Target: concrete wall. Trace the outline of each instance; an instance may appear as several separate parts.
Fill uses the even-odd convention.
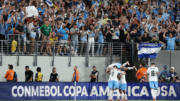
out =
[[[71,63],[71,67],[68,66],[69,61],[69,57],[55,57],[55,67],[57,68],[57,72],[59,75],[60,82],[61,81],[68,81],[68,82],[72,80],[73,71],[73,67],[76,66],[78,66],[78,70],[80,74],[80,81],[87,82],[91,81],[90,80],[89,75],[92,71],[92,66],[95,65],[100,73],[99,76],[99,82],[107,82],[108,78],[108,74],[105,73],[106,64],[108,60],[107,59],[106,57],[90,57],[89,59],[89,63],[90,61],[89,67],[86,67],[85,63],[86,58],[84,57],[72,57]],[[35,59],[31,56],[20,56],[20,62],[18,67],[17,64],[17,56],[3,56],[3,66],[0,67],[0,80],[1,82],[6,81],[4,77],[5,74],[8,69],[8,64],[12,64],[14,66],[14,70],[15,70],[18,76],[18,81],[20,82],[24,82],[25,80],[25,67],[26,65],[30,66],[30,71],[31,69],[34,73],[34,77],[35,76],[36,70],[37,67],[41,67],[43,75],[43,81],[48,81],[50,76],[50,74],[52,71],[51,60],[52,62],[52,57],[46,57],[38,56],[38,66],[34,67],[33,64],[33,59]],[[118,59],[119,60],[121,59],[117,58],[116,58],[116,63]]]
[[[165,63],[168,67],[168,70],[170,70],[170,67],[175,67],[175,72],[177,72],[177,73],[180,77],[180,67],[179,69],[180,63],[180,51],[160,51],[158,54],[157,58],[155,59],[151,59],[150,62],[153,63],[153,61],[156,65],[156,67],[159,67],[159,71],[162,71],[163,70],[163,66]]]

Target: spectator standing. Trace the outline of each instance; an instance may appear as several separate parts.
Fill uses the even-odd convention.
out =
[[[150,41],[150,43],[159,43],[159,41],[156,37],[155,34]]]
[[[76,23],[75,25],[74,23],[73,28],[70,29],[70,33],[73,46],[74,50],[74,55],[76,56],[77,55],[78,45],[78,36],[80,35],[79,30],[79,28],[78,30]]]
[[[51,31],[51,25],[50,27],[49,22],[50,21],[46,20],[44,25],[42,25],[40,29],[41,31],[42,41],[48,41],[48,38]],[[44,44],[48,43],[46,42],[42,42],[40,52],[41,55],[43,55],[42,51],[43,49]]]
[[[170,77],[170,72],[166,69],[168,68],[165,64],[163,67],[164,70],[160,72],[159,77],[160,79],[162,76],[166,78],[169,77]]]
[[[53,67],[52,72],[50,75],[49,83],[50,82],[59,82],[59,76],[57,72],[56,74],[56,69],[57,68]]]
[[[25,72],[25,82],[33,82],[33,73],[29,68],[29,66],[25,66],[26,71]]]
[[[138,39],[142,41],[140,42],[150,43],[148,42],[152,39],[151,38],[147,33],[148,32],[144,32],[143,36],[142,34],[141,37]]]
[[[173,36],[171,32],[169,35],[169,37],[166,37],[165,34],[167,31],[165,31],[163,35],[164,39],[167,40],[167,49],[165,50],[172,50],[173,52],[175,45],[175,40],[179,38],[179,33],[178,36],[174,37]]]
[[[5,77],[8,83],[9,82],[14,82],[14,78],[16,78],[16,83],[17,81],[17,76],[13,69],[13,65],[9,64],[8,67],[9,70],[6,72]]]
[[[15,30],[16,36],[15,34],[15,39],[18,43],[18,48],[19,50],[17,51],[21,52],[21,45],[23,45],[23,37],[21,35],[24,35],[24,28],[22,20],[21,22],[20,20],[17,26],[16,26]],[[18,33],[19,35],[17,35]],[[18,37],[19,37],[19,38],[18,39]]]
[[[58,30],[57,35],[59,38],[59,42],[60,48],[59,46],[56,54],[57,57],[59,54],[59,52],[60,54],[63,46],[66,47],[68,38],[69,30],[70,29],[66,28],[66,26],[63,22],[62,27],[62,28]],[[67,53],[65,51],[67,50],[65,49],[64,48],[64,53]]]
[[[108,44],[111,44],[113,42],[112,37],[114,34],[114,32],[110,29],[110,25],[107,25],[107,30],[105,32],[106,42],[109,43],[105,46],[104,51],[104,56],[107,49],[108,48],[110,48],[110,54],[112,54],[112,47],[108,47]]]
[[[136,74],[137,80],[141,80],[143,76],[144,77],[146,77],[143,79],[147,79],[147,69],[145,68],[145,64],[143,63],[140,64],[140,69],[138,70]]]
[[[30,45],[31,47],[30,54],[33,54],[35,50],[35,42],[33,42],[37,40],[36,39],[38,36],[37,37],[38,33],[37,35],[39,26],[37,26],[37,21],[35,21],[31,27],[30,30],[30,38],[31,44]]]
[[[102,31],[98,31],[98,48],[96,53],[98,57],[99,55],[102,56],[103,49],[104,43],[103,45],[104,39],[104,37]]]
[[[72,77],[72,82],[76,82],[74,81],[78,82],[79,80],[79,72],[77,70],[78,67],[76,65],[74,68],[73,79]]]
[[[87,52],[87,46],[86,48],[87,44],[87,33],[88,35],[87,31],[84,26],[81,26],[80,31],[80,35],[81,39],[80,37],[81,44],[80,55],[81,57],[83,53],[83,49],[85,49],[85,55]]]
[[[36,70],[37,72],[35,76],[35,82],[42,82],[43,74],[41,72],[41,68],[39,67],[38,66]]]
[[[93,66],[93,70],[91,74],[88,76],[91,78],[90,82],[96,82],[97,81],[98,83],[98,77],[99,73],[96,68],[96,66]]]
[[[92,47],[92,51],[91,49],[92,53],[92,56],[94,56],[94,47],[95,41],[94,36],[95,38],[95,32],[94,31],[95,29],[93,23],[92,25],[91,23],[90,28],[88,31],[88,40],[89,48],[88,53]]]

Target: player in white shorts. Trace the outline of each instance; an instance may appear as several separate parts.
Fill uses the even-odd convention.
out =
[[[119,73],[120,75],[121,71],[119,69],[121,68],[118,69],[116,65],[114,65],[113,68],[109,68],[107,69],[109,72],[109,77],[108,84],[110,91],[108,101],[113,101],[113,98],[114,90],[118,90],[119,86],[118,81],[118,77],[117,79]],[[122,74],[123,76],[123,73]]]
[[[119,90],[121,98],[121,100],[119,99],[119,95],[118,98],[117,100],[119,101],[123,100],[128,101],[126,92],[127,88],[127,84],[125,75],[120,75],[120,78],[118,82],[119,82]],[[126,73],[123,71],[121,71],[121,73]]]
[[[155,67],[155,63],[151,63],[151,67],[148,68],[147,72],[149,81],[149,85],[151,89],[151,93],[153,98],[153,101],[156,101],[157,92],[158,86],[158,77],[159,71],[157,67]]]

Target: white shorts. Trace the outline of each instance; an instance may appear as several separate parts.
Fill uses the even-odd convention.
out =
[[[67,44],[67,40],[60,40],[59,43],[60,46],[65,46],[66,48]]]

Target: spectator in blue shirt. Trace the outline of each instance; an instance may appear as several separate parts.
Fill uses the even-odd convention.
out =
[[[63,23],[62,26],[62,28],[58,30],[57,35],[59,37],[60,43],[59,41],[60,48],[59,46],[56,54],[56,56],[60,55],[58,54],[61,53],[62,47],[67,45],[68,36],[69,32],[69,29],[64,27],[67,25]],[[64,53],[67,53],[65,51],[67,50],[65,49],[64,48]]]
[[[163,68],[164,70],[160,72],[159,77],[160,78],[164,75],[165,78],[170,77],[170,72],[166,69],[168,68],[167,65],[164,65]]]
[[[40,8],[38,8],[39,13],[41,11],[44,16],[45,11],[44,4],[45,3],[41,3],[40,6]]]
[[[1,15],[0,22],[0,40],[5,40],[6,36],[5,38],[5,31],[6,27],[3,19]]]
[[[171,5],[169,11],[168,9],[168,14],[170,14],[171,20],[171,21],[175,21],[175,18],[176,12],[174,11],[172,6]]]
[[[166,37],[165,35],[167,31],[165,31],[163,35],[163,37],[166,41],[167,39],[167,49],[165,50],[172,50],[173,52],[175,45],[175,40],[179,38],[179,33],[178,36],[174,37],[173,36],[171,32],[169,35],[169,37]]]
[[[82,56],[83,50],[85,47],[85,52],[83,53],[87,54],[86,53],[87,49],[86,51],[87,47],[86,48],[87,44],[86,46],[87,40],[87,35],[88,35],[87,31],[84,26],[81,26],[80,31],[80,37],[81,45],[80,52],[80,56]]]
[[[82,18],[79,18],[78,22],[77,23],[78,30],[81,26],[84,26],[84,23],[82,22]]]
[[[102,31],[101,30],[97,33],[99,33],[98,36],[98,48],[96,53],[98,57],[99,55],[100,53],[100,56],[102,56],[103,48],[104,44],[103,46],[104,38]]]

